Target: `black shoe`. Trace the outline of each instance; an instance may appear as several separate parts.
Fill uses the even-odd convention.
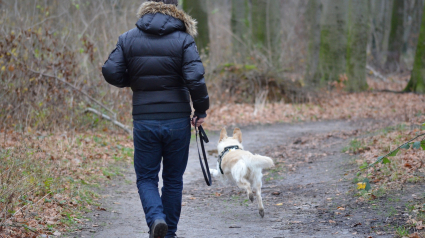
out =
[[[167,233],[168,229],[168,227],[165,221],[161,219],[157,219],[159,220],[155,220],[150,230],[150,234],[149,238],[164,238]]]

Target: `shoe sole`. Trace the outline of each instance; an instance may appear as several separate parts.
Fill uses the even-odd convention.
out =
[[[168,231],[168,227],[167,224],[163,223],[160,223],[156,225],[153,229],[153,234],[152,238],[164,238],[166,235]]]

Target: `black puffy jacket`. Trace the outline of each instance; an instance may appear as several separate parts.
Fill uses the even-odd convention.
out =
[[[106,81],[111,84],[118,87],[131,87],[133,94],[133,116],[134,120],[145,119],[170,119],[187,117],[191,114],[190,99],[192,99],[195,115],[201,118],[206,116],[206,112],[209,107],[209,99],[204,77],[204,68],[198,53],[194,39],[197,33],[196,28],[196,21],[173,5],[156,2],[144,2],[137,13],[140,18],[136,24],[137,27],[125,33],[120,36],[116,47],[112,52],[102,68],[102,72]]]

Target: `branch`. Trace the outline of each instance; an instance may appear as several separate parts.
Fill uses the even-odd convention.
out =
[[[364,168],[359,170],[360,171],[367,169],[382,161],[382,160],[395,151],[398,150],[404,146],[410,143],[418,138],[423,137],[421,136],[425,136],[425,133],[423,133],[404,143],[395,149],[389,152],[373,163],[368,165],[368,166]]]
[[[131,135],[132,131],[128,127],[114,119],[92,108],[88,108],[83,112],[87,113],[90,112],[99,115],[100,117],[110,121],[114,124],[123,129],[128,133]]]
[[[378,72],[373,68],[369,65],[366,65],[366,69],[371,71],[374,76],[380,79],[385,82],[389,82],[388,79]]]
[[[46,74],[42,72],[35,71],[29,68],[28,69],[28,70],[34,73],[47,77],[55,79],[58,81],[63,83],[74,90],[84,95],[89,99],[97,104],[112,114],[115,119],[116,117],[116,113],[115,113],[110,109],[97,100],[92,97],[85,92],[81,90],[69,83],[63,79],[52,75]]]

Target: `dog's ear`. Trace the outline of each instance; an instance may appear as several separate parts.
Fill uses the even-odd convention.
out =
[[[240,129],[239,128],[235,128],[233,132],[233,138],[239,141],[239,143],[242,143],[242,133]]]
[[[228,136],[227,137],[227,132],[225,128],[222,128],[221,132],[220,133],[220,137],[219,142],[223,141],[222,140],[227,138]]]

